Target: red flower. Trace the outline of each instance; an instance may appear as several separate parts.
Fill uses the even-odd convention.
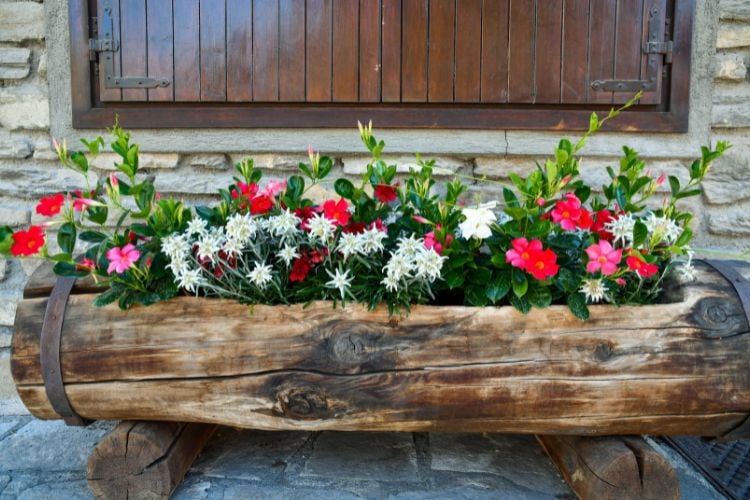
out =
[[[348,211],[348,204],[345,199],[341,198],[338,202],[331,200],[326,201],[322,206],[320,210],[322,211],[325,218],[331,221],[336,225],[346,225],[352,215]]]
[[[231,194],[232,198],[239,198],[240,196],[244,196],[248,198],[248,199],[254,197],[257,193],[259,189],[257,183],[246,184],[242,182],[237,182],[237,188],[233,190]]]
[[[310,230],[307,223],[310,218],[312,218],[315,213],[315,209],[311,206],[307,206],[309,207],[299,208],[294,211],[295,215],[301,219],[300,227],[304,230]]]
[[[306,257],[300,257],[293,262],[292,268],[290,272],[289,278],[291,282],[303,282],[306,278],[311,268],[308,262]]]
[[[539,251],[531,250],[526,269],[533,277],[539,280],[545,280],[549,277],[555,276],[559,270],[559,266],[556,262],[557,256],[551,249],[546,249],[545,251]]]
[[[270,211],[273,206],[273,200],[267,196],[262,195],[252,198],[250,205],[250,210],[252,214],[264,214]]]
[[[527,269],[532,251],[538,252],[542,250],[542,242],[539,240],[533,240],[530,242],[525,238],[517,238],[511,241],[511,244],[513,248],[506,251],[506,262],[511,264],[513,266],[527,271]]]
[[[390,203],[396,200],[398,196],[396,187],[384,184],[380,184],[375,186],[374,191],[374,196],[380,201],[384,203]]]
[[[595,221],[591,227],[591,231],[599,235],[600,239],[603,239],[607,241],[612,241],[612,234],[606,230],[605,225],[606,224],[614,220],[614,218],[609,210],[604,209],[597,212],[595,217]]]
[[[648,263],[636,256],[630,256],[626,258],[626,262],[630,270],[636,272],[640,276],[646,278],[650,278],[654,276],[659,270],[657,265]]]
[[[593,222],[591,214],[588,210],[582,208],[580,200],[572,193],[567,193],[564,200],[558,201],[551,213],[552,218],[555,223],[559,223],[564,230],[573,231],[577,229],[588,229],[592,226]]]
[[[13,234],[13,243],[10,249],[12,256],[29,256],[37,254],[45,242],[45,234],[40,226],[32,226],[26,231],[19,231]]]
[[[369,229],[375,228],[379,231],[383,232],[387,232],[387,226],[383,223],[382,219],[378,217],[375,221],[370,224]]]
[[[65,197],[61,192],[52,196],[42,198],[36,208],[36,213],[49,217],[53,216],[59,213],[65,201]]]
[[[361,222],[349,222],[342,230],[344,233],[359,234],[363,233],[365,229],[365,224]]]
[[[95,269],[96,265],[95,261],[89,258],[83,258],[80,262],[76,263],[76,270],[81,271],[91,271]]]

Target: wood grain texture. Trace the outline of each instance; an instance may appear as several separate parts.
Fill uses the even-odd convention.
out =
[[[279,101],[279,0],[253,0],[253,100],[261,102],[268,102]]]
[[[171,83],[165,87],[148,89],[148,101],[174,101],[174,60],[173,49],[174,45],[173,34],[173,11],[171,2],[147,2],[147,76],[157,79],[166,78]]]
[[[535,14],[535,0],[510,0],[509,37],[509,60],[508,64],[509,78],[509,86],[508,95],[510,103],[532,103],[534,99],[534,47],[536,31]]]
[[[537,34],[535,46],[535,97],[537,103],[550,103],[555,104],[561,102],[562,24],[563,0],[554,0],[546,2],[539,2],[537,8]]]
[[[174,59],[174,84],[175,100],[179,102],[195,102],[200,101],[201,78],[200,65],[200,9],[199,0],[181,0],[174,3],[174,25],[180,27],[174,31],[174,52],[179,55]]]
[[[70,297],[61,350],[63,376],[72,407],[84,417],[95,419],[138,419],[204,422],[265,429],[416,430],[468,430],[568,434],[682,434],[721,435],[742,422],[750,410],[750,374],[745,368],[745,354],[750,348],[750,330],[731,285],[715,273],[701,266],[698,284],[676,291],[683,295],[680,302],[642,307],[593,306],[590,320],[581,323],[561,305],[523,315],[510,308],[415,307],[408,318],[391,317],[382,309],[370,312],[358,306],[334,311],[329,303],[284,307],[256,306],[252,316],[248,308],[234,303],[184,297],[160,305],[123,312],[114,307],[94,310],[89,294]],[[56,418],[41,384],[38,338],[46,299],[27,299],[18,304],[10,367],[19,393],[30,412],[41,418]]]
[[[681,498],[679,479],[671,464],[640,437],[589,437],[536,435],[537,439],[578,497],[582,499],[611,500],[631,500],[646,499],[677,500]]]
[[[201,101],[217,101],[222,102],[226,100],[227,83],[226,64],[227,60],[226,51],[226,14],[224,2],[216,2],[212,0],[200,0],[200,58],[201,80]]]
[[[428,15],[429,5],[427,0],[402,0],[402,22],[401,29],[402,33],[401,62],[401,102],[425,102],[427,98],[428,33]]]
[[[455,102],[480,102],[481,94],[481,72],[482,34],[481,30],[482,22],[482,0],[462,0],[457,2],[456,17],[455,66]]]
[[[306,68],[307,80],[306,84],[307,102],[330,102],[332,97],[332,0],[307,0],[306,41]]]
[[[562,79],[561,98],[563,102],[574,104],[586,102],[588,94],[589,28],[589,13],[590,0],[564,0],[562,55]]]
[[[382,97],[382,102],[400,102],[401,97],[402,31],[402,0],[382,0],[382,45],[381,49]]]
[[[120,25],[120,2],[108,0],[97,0],[97,12],[101,13],[98,22],[102,23],[104,19],[103,13],[103,9],[108,6],[111,8],[112,29],[112,35],[115,40],[121,40]],[[105,88],[105,74],[103,65],[104,57],[99,57],[99,96],[102,101],[122,101],[122,89],[109,89]],[[117,74],[122,74],[120,58],[122,52],[118,50],[110,54],[113,59],[114,68]]]
[[[147,63],[146,0],[120,0],[121,41],[120,45],[121,61],[121,76],[128,77],[146,76],[148,70]],[[147,91],[143,89],[123,89],[122,94],[122,101],[147,101]]]
[[[135,421],[123,421],[100,441],[90,455],[87,466],[87,479],[89,488],[96,499],[167,499],[182,480],[185,474],[216,429],[215,425],[190,423]]]
[[[380,58],[381,38],[381,1],[374,2],[370,0],[360,0],[359,37],[359,102],[380,102],[380,94],[381,62]]]
[[[253,100],[253,3],[245,0],[226,0],[227,16],[226,20],[227,68],[227,102],[247,102]]]
[[[510,0],[485,0],[483,4],[482,25],[482,71],[481,94],[483,102],[494,103],[504,103],[508,99],[508,12]]]
[[[279,0],[279,100],[285,102],[303,102],[305,98],[305,35],[305,2],[297,0]]]
[[[359,0],[333,0],[333,19],[332,28],[333,32],[332,77],[332,93],[333,101],[340,102],[357,102],[359,89]]]
[[[617,0],[592,0],[590,4],[589,49],[589,85],[596,80],[610,80],[614,78],[615,59],[613,56],[615,47],[616,27],[616,8]],[[588,102],[611,104],[613,99],[613,93],[606,91],[595,91],[589,87]]]
[[[454,102],[454,62],[456,21],[455,17],[456,9],[456,0],[432,0],[430,3],[429,30],[428,78],[428,101],[433,102]]]

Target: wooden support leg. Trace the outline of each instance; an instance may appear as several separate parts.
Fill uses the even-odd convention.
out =
[[[594,499],[598,500],[611,499],[680,499],[680,489],[678,477],[668,461],[652,448],[641,437],[589,437],[537,435],[537,439],[560,471],[566,481],[577,495],[583,500]]]
[[[166,499],[180,483],[184,476],[215,430],[217,425],[168,422],[124,421],[101,440],[90,455],[87,468],[88,487],[97,499]]]

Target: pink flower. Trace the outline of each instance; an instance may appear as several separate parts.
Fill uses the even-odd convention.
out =
[[[511,263],[512,266],[525,270],[530,260],[532,252],[542,252],[542,242],[539,240],[533,240],[530,242],[525,238],[516,238],[511,243],[513,247],[506,252],[506,262]]]
[[[262,196],[266,196],[270,198],[274,197],[279,193],[285,190],[287,186],[286,180],[279,181],[269,180],[269,181],[266,187],[260,194]]]
[[[419,215],[413,215],[412,218],[415,221],[422,224],[430,224],[430,221],[424,217]]]
[[[539,207],[543,207],[545,205],[546,201],[545,199],[540,197],[541,198],[537,198],[536,203]]]
[[[119,185],[119,181],[117,177],[114,173],[112,173],[109,178],[111,186],[115,188],[117,188]]]
[[[589,261],[586,267],[587,272],[592,273],[599,271],[604,275],[610,275],[615,273],[622,258],[622,249],[615,250],[607,240],[600,240],[597,244],[593,244],[585,250],[589,258]]]
[[[660,186],[665,182],[666,178],[667,178],[665,174],[663,174],[657,179],[656,183],[659,187]]]
[[[137,261],[140,256],[140,252],[131,244],[127,244],[121,248],[114,247],[107,251],[106,256],[109,259],[110,263],[107,270],[108,274],[112,274],[113,272],[122,273],[129,269]]]

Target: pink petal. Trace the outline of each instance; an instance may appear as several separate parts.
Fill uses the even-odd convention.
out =
[[[602,254],[606,255],[612,252],[613,248],[609,242],[605,240],[600,240],[599,245]]]
[[[529,250],[536,251],[541,251],[542,249],[542,242],[539,240],[533,240],[529,245]]]
[[[592,274],[599,270],[601,268],[601,264],[597,261],[593,260],[587,264],[586,268],[587,272],[592,273]]]
[[[600,250],[599,246],[595,245],[592,245],[586,249],[585,250],[585,251],[589,258],[593,260],[597,259],[600,255]]]

